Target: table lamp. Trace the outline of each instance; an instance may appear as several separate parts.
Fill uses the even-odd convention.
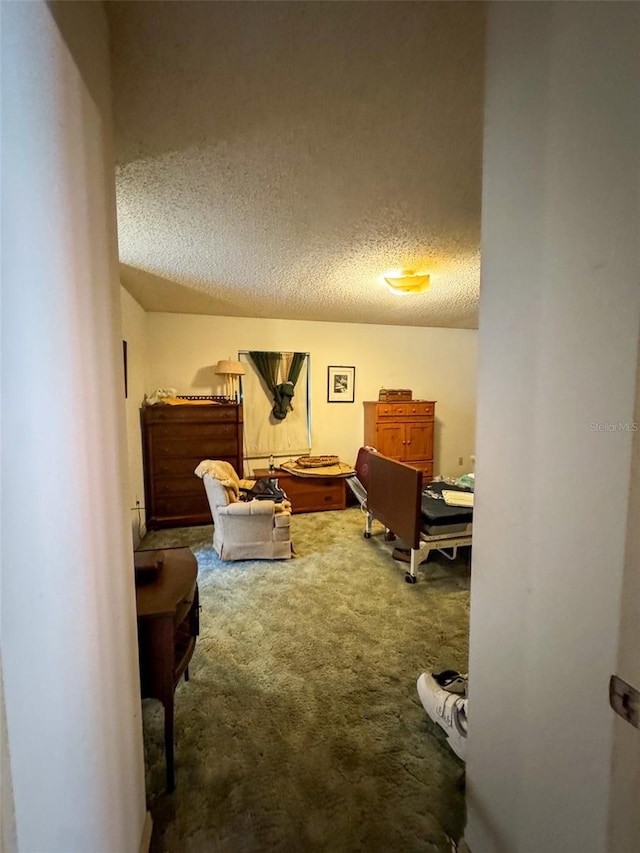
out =
[[[229,392],[227,395],[228,399],[238,401],[238,376],[244,375],[245,372],[244,367],[240,361],[230,359],[218,361],[215,368],[215,374],[226,376],[225,390]]]

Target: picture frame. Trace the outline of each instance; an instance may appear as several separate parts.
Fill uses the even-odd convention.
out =
[[[355,399],[355,366],[346,366],[335,365],[328,366],[327,383],[327,402],[332,403],[354,403]]]

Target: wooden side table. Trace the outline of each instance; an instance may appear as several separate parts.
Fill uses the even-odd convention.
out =
[[[141,689],[142,698],[156,698],[164,705],[164,731],[167,779],[167,791],[171,791],[175,788],[174,765],[174,690],[182,674],[188,680],[188,666],[194,650],[199,629],[199,599],[197,581],[197,560],[189,548],[171,548],[156,552],[164,560],[157,574],[152,580],[136,582],[136,598]],[[139,564],[149,561],[150,551],[136,551],[133,561]]]
[[[291,503],[293,513],[311,512],[329,510],[341,510],[346,508],[346,483],[344,477],[300,477],[276,467],[273,473],[266,468],[254,470],[253,475],[255,479],[270,478],[276,478]]]

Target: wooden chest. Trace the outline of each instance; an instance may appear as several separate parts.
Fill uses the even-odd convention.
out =
[[[384,402],[411,401],[412,399],[412,391],[409,389],[380,389],[378,401]]]
[[[243,464],[242,451],[242,406],[230,403],[208,405],[146,406],[141,409],[141,419],[145,492],[146,524],[149,529],[213,523],[203,483],[193,472],[202,459],[223,460],[229,462],[241,477]]]
[[[272,477],[277,479],[280,486],[286,494],[292,505],[292,514],[328,510],[341,510],[346,508],[346,483],[344,478],[334,477],[300,477],[279,469],[272,473],[267,469],[255,469],[252,476],[256,479],[267,477]]]

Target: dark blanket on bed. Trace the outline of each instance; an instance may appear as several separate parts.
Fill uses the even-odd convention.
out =
[[[469,488],[448,484],[444,482],[434,482],[426,485],[423,490],[421,498],[421,510],[422,518],[430,523],[439,525],[467,523],[473,521],[473,508],[449,506],[442,497],[430,497],[428,492],[440,495],[445,490],[471,492]]]

